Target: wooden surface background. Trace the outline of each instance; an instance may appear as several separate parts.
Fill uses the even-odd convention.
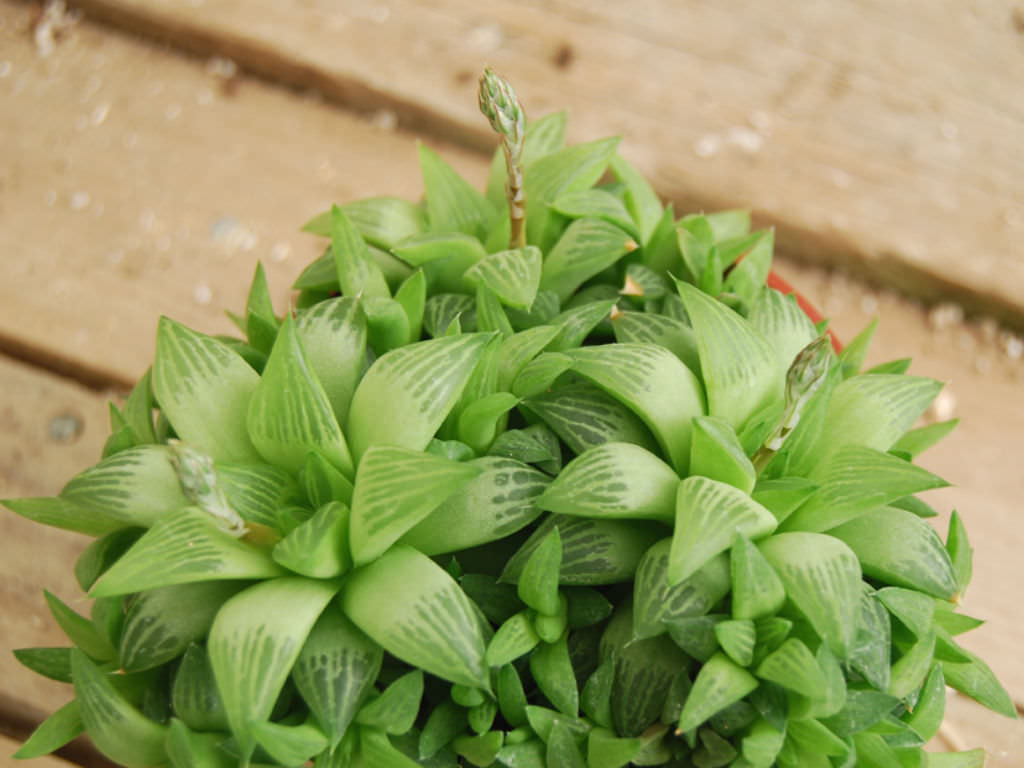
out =
[[[1024,7],[998,2],[731,3],[661,0],[627,3],[574,0],[329,2],[325,0],[82,0],[83,18],[59,37],[51,54],[37,36],[38,4],[0,0],[0,498],[55,493],[71,474],[95,461],[107,431],[105,401],[120,394],[147,366],[160,313],[211,333],[229,331],[222,308],[240,309],[256,260],[264,262],[280,311],[288,302],[287,287],[318,247],[298,226],[330,204],[375,194],[420,195],[414,140],[419,135],[474,182],[483,183],[492,142],[475,106],[475,76],[486,62],[511,77],[532,115],[567,106],[573,141],[621,133],[624,150],[683,211],[745,205],[777,229],[781,270],[820,305],[846,339],[877,314],[882,322],[871,360],[914,356],[913,371],[949,382],[939,408],[964,419],[958,430],[922,462],[955,484],[926,498],[946,516],[955,507],[964,515],[975,547],[975,576],[965,610],[988,621],[965,641],[988,660],[1017,701],[1024,701],[1024,666],[1018,648],[1024,625],[1017,588],[1024,527],[1018,508],[1024,493],[1023,345],[1013,329],[1024,329],[1024,95]],[[44,587],[83,607],[69,568],[86,539],[33,525],[0,511],[0,767],[31,726],[70,697],[67,688],[20,669],[9,649],[63,643],[41,600]],[[1024,729],[957,698],[951,706],[951,734],[963,746],[986,745],[992,766],[1024,765]]]

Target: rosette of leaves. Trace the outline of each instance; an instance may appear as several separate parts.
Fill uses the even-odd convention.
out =
[[[20,516],[94,537],[73,570],[95,602],[86,616],[46,594],[69,647],[17,650],[24,665],[72,686],[74,697],[27,740],[18,757],[42,756],[86,731],[99,750],[123,766],[222,766],[604,768],[639,765],[753,768],[979,766],[982,751],[926,755],[922,747],[941,727],[947,684],[1012,718],[1015,707],[986,664],[955,639],[981,622],[956,611],[971,576],[971,550],[961,518],[954,513],[945,542],[925,520],[935,512],[914,494],[946,484],[912,460],[953,428],[953,422],[914,427],[941,384],[907,373],[907,360],[861,370],[871,328],[838,354],[791,298],[766,287],[773,233],[752,231],[745,211],[676,217],[618,152],[618,138],[566,146],[564,113],[528,123],[508,84],[487,72],[481,86],[481,107],[503,138],[484,194],[476,190],[427,147],[418,148],[426,196],[419,204],[387,196],[348,203],[313,219],[305,228],[330,240],[324,255],[300,274],[294,309],[279,315],[258,268],[236,338],[207,336],[164,317],[159,324],[154,365],[121,407],[111,405],[111,433],[100,462],[72,479],[57,497],[5,501]]]

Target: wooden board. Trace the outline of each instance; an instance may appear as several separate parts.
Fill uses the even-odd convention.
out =
[[[96,382],[128,382],[144,370],[151,356],[156,315],[163,311],[205,331],[229,330],[220,308],[241,306],[257,257],[265,261],[280,309],[287,302],[287,286],[316,250],[315,240],[295,233],[297,225],[332,201],[385,192],[416,198],[420,189],[412,136],[383,130],[314,101],[247,79],[228,97],[200,63],[81,24],[49,59],[38,59],[25,32],[30,9],[0,0],[8,21],[0,29],[0,49],[9,60],[14,109],[0,111],[0,134],[5,135],[0,213],[0,332],[10,350]],[[844,337],[850,338],[877,308],[884,319],[872,359],[916,355],[915,371],[950,380],[964,424],[943,446],[926,455],[923,463],[960,487],[931,495],[930,502],[946,513],[956,505],[966,516],[976,550],[976,576],[966,608],[990,623],[967,638],[967,644],[983,654],[1018,700],[1024,696],[1024,668],[1015,645],[1024,627],[1013,589],[1024,531],[1014,511],[1023,491],[1019,469],[1024,413],[1016,406],[1024,370],[981,330],[955,325],[939,333],[922,308],[824,273],[784,264],[781,268],[824,307]],[[0,497],[53,493],[72,473],[97,459],[105,428],[104,395],[8,359],[0,365],[0,416]],[[38,593],[44,585],[80,607],[69,567],[85,540],[27,524],[0,512],[0,581],[5,596],[4,615],[25,617],[0,629],[0,679],[9,680],[20,712],[49,711],[66,699],[66,688],[18,677],[7,651],[14,647],[61,643],[60,635],[46,615]],[[991,732],[1013,733],[1000,718],[973,707],[956,724],[967,745],[986,742]],[[85,428],[72,444],[53,443],[48,425],[67,408],[79,413]],[[486,163],[477,155],[443,147],[444,154],[475,183],[483,179]],[[90,195],[83,208],[71,205],[79,191]]]
[[[325,1],[297,7],[287,0],[203,0],[197,4],[171,0],[79,0],[90,15],[202,53],[231,56],[245,69],[278,81],[313,89],[360,111],[389,110],[404,124],[480,148],[494,146],[474,103],[475,78],[486,62],[510,76],[533,114],[568,106],[576,139],[622,133],[624,153],[654,179],[662,192],[687,208],[751,207],[763,222],[776,223],[781,250],[806,260],[844,265],[880,282],[929,299],[948,297],[1024,329],[1024,262],[1016,256],[1024,228],[1024,155],[1020,141],[1024,119],[1019,83],[1024,82],[1020,13],[999,0],[970,3],[926,0],[902,3],[857,2],[818,4],[659,0],[636,3],[583,0],[393,0],[342,6]]]
[[[29,763],[15,759],[9,756],[19,748],[21,743],[3,734],[0,734],[0,768],[24,768],[27,764],[34,768],[72,768],[73,764],[56,757],[49,757],[39,758]]]

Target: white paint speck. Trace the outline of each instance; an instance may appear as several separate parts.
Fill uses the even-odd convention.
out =
[[[83,191],[79,191],[72,194],[69,201],[69,207],[74,211],[80,211],[85,209],[89,206],[90,200],[90,196],[88,192]]]
[[[957,401],[955,396],[947,384],[937,396],[928,409],[933,420],[938,422],[947,421],[955,417]]]
[[[928,318],[929,324],[934,330],[939,331],[948,329],[963,322],[964,316],[963,308],[959,305],[951,302],[945,302],[935,306],[929,311]]]
[[[879,306],[878,299],[873,295],[869,294],[862,297],[860,304],[862,313],[869,315],[877,313]]]
[[[955,141],[959,135],[959,130],[957,125],[951,122],[947,121],[941,124],[939,129],[941,137],[948,141]]]
[[[385,5],[371,2],[357,4],[354,8],[354,15],[359,18],[371,21],[378,24],[384,24],[390,17],[391,10]]]
[[[722,140],[720,136],[716,134],[705,134],[697,139],[693,146],[693,150],[697,157],[704,158],[709,158],[717,154],[722,145]]]
[[[194,288],[192,296],[195,302],[202,306],[208,306],[212,301],[213,295],[212,290],[206,282],[199,282]]]
[[[107,255],[107,262],[114,265],[120,264],[124,259],[126,255],[124,249],[117,248],[111,251]]]
[[[1024,341],[1021,337],[1005,331],[1001,336],[1000,341],[1001,345],[1006,356],[1011,360],[1017,361],[1024,357]]]
[[[165,253],[169,251],[171,247],[172,243],[171,236],[164,234],[166,235],[162,235],[157,239],[156,246],[159,251]]]
[[[107,119],[110,109],[110,103],[103,103],[94,107],[90,117],[90,121],[93,126],[99,126]]]
[[[369,122],[376,128],[386,131],[392,131],[396,129],[398,125],[398,116],[394,111],[386,109],[380,109],[370,115]]]
[[[285,241],[278,241],[273,246],[271,250],[271,257],[274,262],[283,262],[291,255],[291,245]]]
[[[974,364],[975,370],[980,374],[984,375],[990,372],[992,368],[992,360],[988,356],[980,355],[975,359]]]
[[[9,76],[12,70],[12,66],[11,62],[7,61],[2,61],[0,64],[0,78],[5,78]]]
[[[770,135],[774,122],[772,115],[764,111],[758,110],[751,113],[748,119],[751,126],[760,134],[764,136]]]
[[[174,120],[181,116],[182,109],[181,105],[177,103],[171,103],[166,106],[165,111],[165,117],[169,120]]]
[[[57,194],[56,190],[51,189],[46,192],[45,198],[45,202],[48,207],[52,207],[56,204],[57,200]]]
[[[75,119],[74,126],[76,130],[80,132],[84,131],[88,128],[89,124],[89,117],[86,115],[81,115]]]
[[[92,207],[93,214],[97,217],[101,217],[105,210],[105,204],[101,201],[97,201]]]
[[[126,149],[132,149],[136,147],[138,143],[138,134],[134,132],[130,132],[124,136],[124,145]]]
[[[236,63],[231,58],[221,57],[213,57],[207,61],[206,66],[207,73],[215,77],[227,80],[232,78],[237,74],[238,70]]]
[[[498,49],[501,45],[504,39],[504,33],[502,27],[497,23],[479,25],[471,29],[468,35],[467,41],[470,47],[479,52],[484,53],[489,53]]]
[[[214,94],[211,88],[202,88],[197,95],[196,101],[199,105],[204,106],[211,104],[214,100]]]
[[[847,189],[853,184],[853,177],[847,172],[839,168],[828,168],[828,173],[829,179],[833,185],[839,189]]]
[[[757,132],[745,126],[734,126],[729,129],[727,137],[729,142],[743,151],[744,153],[751,154],[757,153],[762,147],[764,143],[764,137]]]
[[[156,224],[156,216],[154,210],[146,208],[141,212],[139,221],[140,225],[145,232],[152,232]]]

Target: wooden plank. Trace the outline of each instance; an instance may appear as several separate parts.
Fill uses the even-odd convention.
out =
[[[49,58],[39,59],[27,30],[31,8],[3,0],[0,9],[11,21],[0,27],[0,49],[11,70],[0,83],[5,105],[0,114],[0,254],[0,349],[89,381],[128,384],[142,374],[152,356],[157,317],[165,313],[208,332],[232,332],[223,308],[242,309],[256,259],[264,262],[281,312],[287,304],[287,287],[324,241],[297,231],[307,219],[338,201],[386,193],[415,199],[421,192],[414,136],[377,129],[364,120],[256,81],[246,81],[228,94],[200,61],[172,57],[153,46],[129,42],[89,25],[79,25]],[[479,155],[434,142],[452,164],[480,185],[487,171]]]
[[[0,733],[0,768],[24,768],[26,762],[13,759],[10,755],[19,748],[20,742]],[[56,757],[49,756],[34,760],[30,765],[34,768],[72,768],[73,764]]]
[[[929,299],[954,298],[970,308],[1024,328],[1024,263],[1015,256],[1024,230],[1024,156],[1018,139],[1024,126],[1022,100],[1009,98],[1024,80],[1020,23],[1001,0],[888,3],[782,3],[651,0],[642,4],[584,0],[391,0],[344,7],[322,2],[300,10],[284,0],[203,0],[201,10],[178,0],[79,0],[89,14],[203,53],[232,56],[248,71],[305,88],[313,88],[358,110],[391,109],[403,123],[486,149],[494,144],[474,105],[475,76],[486,61],[510,76],[534,114],[569,106],[575,138],[594,138],[619,131],[627,138],[622,151],[655,179],[661,191],[687,208],[751,207],[762,221],[776,223],[781,250],[805,260],[841,264],[873,279]]]
[[[49,358],[107,379],[130,380],[143,370],[151,356],[156,313],[165,311],[205,331],[227,330],[219,307],[241,305],[255,258],[264,257],[281,308],[286,286],[315,251],[311,242],[293,234],[295,225],[333,200],[387,192],[414,197],[420,189],[411,138],[406,134],[384,132],[321,105],[247,80],[231,98],[218,93],[202,66],[83,25],[48,59],[39,61],[19,30],[29,15],[24,5],[0,4],[14,20],[0,29],[0,47],[11,59],[16,108],[0,113],[0,127],[13,149],[0,157],[18,171],[6,174],[0,217],[0,248],[15,258],[0,259],[0,330],[36,359]],[[956,504],[968,518],[978,556],[968,609],[990,623],[967,638],[1018,697],[1024,695],[1024,668],[1014,643],[1024,632],[1024,620],[1005,584],[1014,583],[1024,531],[1011,512],[1022,491],[1017,465],[1024,413],[1001,404],[1016,402],[1024,372],[991,342],[976,341],[968,356],[958,327],[936,334],[921,308],[812,271],[783,265],[835,319],[840,333],[848,339],[867,318],[864,310],[880,304],[885,324],[874,353],[879,358],[918,354],[918,371],[951,379],[965,423],[948,444],[925,456],[928,466],[961,486],[931,500],[946,512]],[[73,471],[95,460],[102,440],[103,397],[9,362],[0,369],[2,400],[27,426],[0,430],[0,494],[52,493]],[[54,552],[31,566],[41,569],[24,591],[24,603],[5,610],[5,615],[42,610],[37,591],[49,585],[67,600],[77,599],[68,568],[83,541],[16,530],[0,538],[23,553]],[[64,397],[83,414],[86,427],[72,457],[46,442],[46,415]],[[16,639],[4,634],[4,648],[60,642],[47,617],[39,612],[40,632]],[[443,150],[476,183],[486,171],[479,156]],[[970,744],[994,715],[966,713],[959,729]],[[50,709],[64,699],[44,690],[32,693],[39,708]],[[230,237],[215,237],[221,218],[235,219],[248,236],[229,228]],[[0,550],[0,574],[14,574],[12,554]],[[91,196],[83,210],[68,210],[79,190]],[[287,259],[274,260],[279,240],[291,246]],[[195,300],[198,286],[208,287],[208,304]],[[48,190],[56,190],[58,203],[46,206]],[[167,251],[160,250],[164,235],[172,239]],[[25,466],[18,456],[36,457]]]

